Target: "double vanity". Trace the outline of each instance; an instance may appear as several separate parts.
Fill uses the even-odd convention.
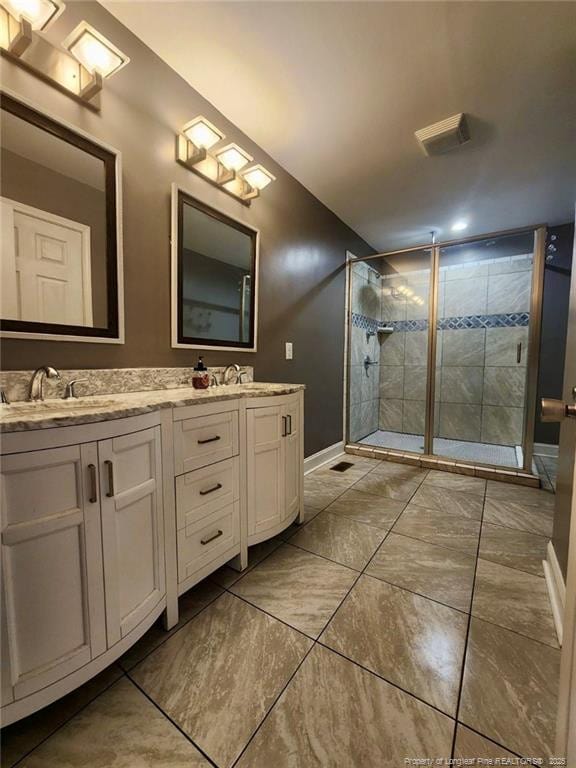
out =
[[[303,437],[303,386],[228,382],[227,372],[236,370],[238,381],[249,372],[231,364],[208,390],[193,390],[190,361],[207,352],[256,353],[258,348],[259,234],[247,201],[226,202],[188,180],[189,172],[174,160],[172,183],[154,188],[158,221],[154,228],[164,233],[161,216],[171,198],[171,232],[165,231],[164,252],[151,245],[154,267],[140,245],[130,248],[132,284],[124,272],[123,229],[140,230],[142,212],[135,196],[124,206],[121,152],[83,129],[106,133],[106,108],[93,122],[73,113],[84,128],[44,112],[18,92],[1,93],[2,169],[0,196],[3,226],[0,336],[11,360],[0,374],[4,398],[0,404],[3,579],[1,599],[2,724],[12,723],[70,692],[125,653],[164,612],[167,629],[178,623],[178,597],[227,562],[240,571],[247,566],[247,547],[276,535],[302,515]],[[76,349],[78,360],[90,360],[91,369],[66,370],[67,386],[49,366],[33,372],[12,370],[23,359],[43,357],[46,342],[52,343],[57,364]],[[162,345],[168,334],[150,301],[141,299],[163,288],[171,280],[171,356]],[[153,366],[158,359],[172,359],[180,368],[111,368],[132,358]],[[124,291],[127,286],[131,294],[132,332],[126,340]],[[167,158],[173,149],[172,134],[161,152]],[[207,369],[198,357],[195,376]],[[147,279],[160,280],[159,286],[146,285]],[[215,368],[206,379],[214,382]]]
[[[137,641],[164,611],[167,630],[178,622],[178,597],[227,562],[240,571],[247,566],[247,547],[274,536],[303,515],[303,385],[248,383],[213,387],[203,391],[181,388],[0,405],[3,561],[2,620],[2,723],[7,725],[65,695],[104,669]]]

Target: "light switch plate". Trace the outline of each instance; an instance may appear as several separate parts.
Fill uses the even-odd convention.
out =
[[[285,345],[285,359],[288,360],[292,360],[293,358],[293,344],[290,342],[286,342]]]

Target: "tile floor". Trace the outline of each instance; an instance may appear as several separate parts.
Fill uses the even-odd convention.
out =
[[[544,491],[352,456],[353,467],[343,474],[322,468],[305,478],[306,524],[290,526],[282,535],[251,549],[249,569],[241,575],[225,566],[180,599],[180,624],[168,634],[156,625],[119,662],[73,694],[2,732],[2,768],[14,765],[47,768],[161,766],[265,768],[400,768],[407,758],[477,758],[546,757],[552,754],[560,655],[540,564],[551,528],[554,496]]]

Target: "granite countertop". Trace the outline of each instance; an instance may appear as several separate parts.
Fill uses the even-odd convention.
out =
[[[81,397],[67,400],[59,399],[46,400],[39,402],[18,402],[8,405],[0,404],[0,432],[7,433],[92,423],[138,415],[161,409],[245,398],[250,398],[289,394],[305,389],[305,384],[279,384],[252,382],[250,383],[218,386],[203,390],[197,390],[190,387]]]

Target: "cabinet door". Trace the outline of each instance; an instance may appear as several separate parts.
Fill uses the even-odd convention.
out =
[[[162,498],[160,427],[155,427],[143,431],[100,442],[98,448],[100,468],[105,590],[108,645],[113,645],[139,624],[157,604],[165,593]]]
[[[82,667],[105,650],[105,628],[99,504],[93,490],[89,491],[89,478],[94,479],[97,465],[95,444],[36,451],[3,457],[1,470],[3,582],[6,624],[1,630],[8,643],[7,649],[12,691],[15,699],[30,695]]]
[[[298,396],[294,396],[289,404],[285,406],[284,413],[286,419],[284,428],[285,434],[285,503],[284,516],[288,517],[296,513],[299,508],[301,500],[301,477],[302,469],[301,446],[300,404]]]
[[[248,536],[263,531],[280,523],[284,515],[285,481],[284,463],[283,410],[282,405],[247,409],[247,488],[248,510]]]

